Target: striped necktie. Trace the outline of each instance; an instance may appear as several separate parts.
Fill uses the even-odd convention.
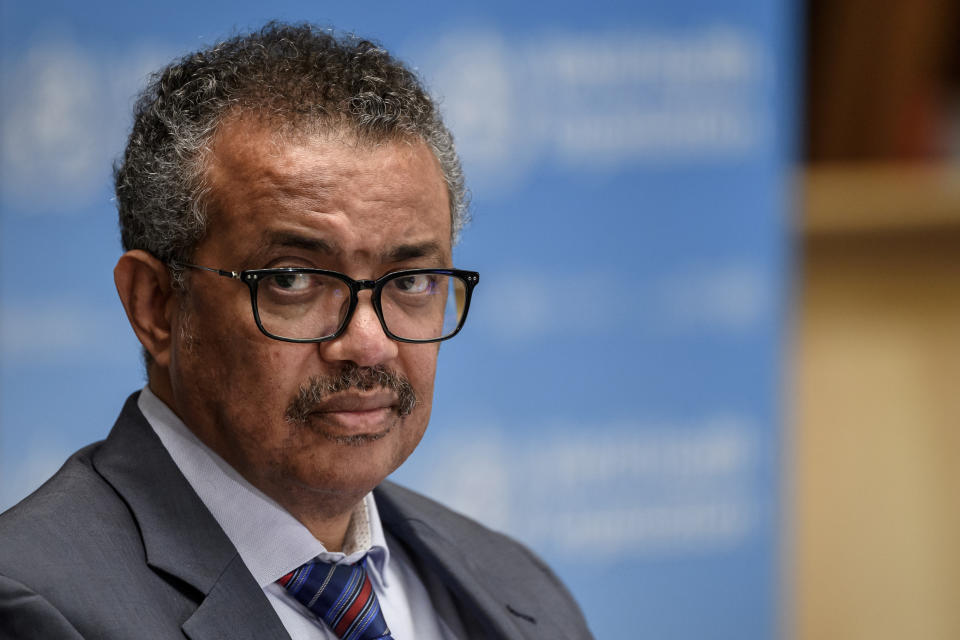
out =
[[[341,640],[392,640],[370,580],[365,570],[366,556],[361,562],[353,565],[327,563],[316,559],[305,564],[279,579],[277,583],[284,587],[290,595],[307,607],[316,617],[327,625]]]

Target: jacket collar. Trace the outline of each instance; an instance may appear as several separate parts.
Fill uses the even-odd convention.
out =
[[[200,603],[193,616],[184,623],[183,630],[194,640],[213,638],[289,638],[275,612],[243,563],[231,542],[176,466],[137,406],[138,394],[133,394],[127,401],[109,436],[93,457],[93,466],[125,501],[137,523],[143,540],[147,564],[156,571],[175,577],[193,589]]]

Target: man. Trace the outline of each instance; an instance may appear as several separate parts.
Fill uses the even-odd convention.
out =
[[[452,268],[452,244],[465,219],[465,188],[453,142],[431,100],[411,73],[382,49],[304,26],[272,25],[186,57],[157,74],[137,104],[134,127],[115,181],[125,253],[114,270],[117,290],[147,361],[148,386],[130,398],[107,439],[77,452],[47,484],[0,519],[0,636],[19,638],[522,638],[590,638],[579,608],[550,570],[522,546],[385,480],[415,449],[428,423],[439,342],[460,331],[479,275]]]

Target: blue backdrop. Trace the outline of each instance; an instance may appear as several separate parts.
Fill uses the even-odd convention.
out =
[[[148,73],[178,55],[271,18],[312,21],[374,37],[418,69],[438,97],[461,150],[474,197],[473,220],[456,252],[456,265],[483,273],[465,332],[442,348],[434,413],[426,439],[396,478],[529,543],[555,567],[580,601],[598,638],[768,638],[777,635],[780,610],[780,362],[788,284],[788,178],[794,134],[795,5],[788,0],[691,0],[581,3],[423,2],[357,7],[305,1],[191,3],[175,0],[141,6],[115,1],[28,3],[2,1],[0,195],[0,509],[30,492],[75,449],[106,434],[124,398],[144,383],[137,345],[113,289],[111,272],[120,251],[110,184],[110,162],[122,151],[134,95]]]

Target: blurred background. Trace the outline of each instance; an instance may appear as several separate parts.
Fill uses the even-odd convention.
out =
[[[960,638],[960,387],[960,7],[955,0],[865,2],[861,0],[811,0],[806,11],[806,152],[799,168],[802,202],[796,229],[799,261],[793,372],[789,401],[794,417],[786,451],[794,469],[791,501],[794,629],[798,638]]]
[[[307,1],[190,3],[174,0],[141,6],[113,1],[28,3],[0,2],[0,510],[37,488],[74,449],[106,435],[125,397],[145,383],[137,346],[112,286],[112,269],[120,252],[109,170],[128,133],[133,97],[150,73],[177,56],[272,19],[306,20],[375,38],[417,70],[437,97],[458,142],[473,195],[473,221],[455,252],[455,264],[483,274],[465,331],[441,350],[433,418],[424,442],[395,478],[526,542],[552,564],[577,597],[597,638],[960,638],[960,434],[960,395],[951,389],[960,378],[960,15],[955,1],[839,0],[693,0],[574,3],[370,3],[358,8]]]

